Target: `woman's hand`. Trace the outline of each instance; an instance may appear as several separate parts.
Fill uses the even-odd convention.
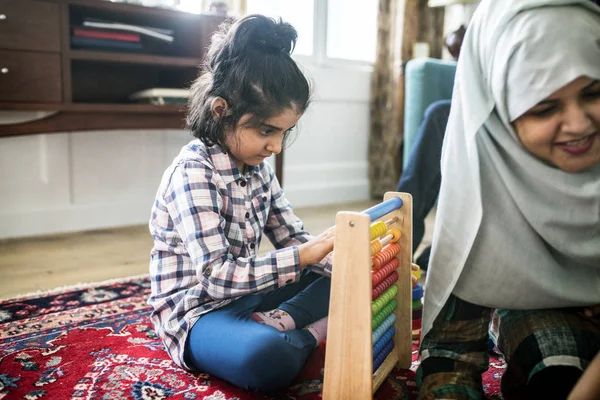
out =
[[[305,268],[309,265],[318,263],[328,254],[333,250],[335,235],[335,226],[333,226],[324,231],[324,232],[305,243],[298,246],[299,262],[300,269]]]
[[[412,282],[412,286],[413,288],[416,287],[419,282],[418,278],[416,277],[411,273]],[[421,268],[418,265],[414,264],[411,265],[411,270],[413,271],[417,271]]]
[[[589,318],[596,316],[600,314],[600,305],[594,305],[596,306],[592,306],[584,308],[584,315],[587,317],[591,317]]]
[[[597,376],[600,376],[600,352],[595,357],[584,372],[579,380],[574,387],[569,395],[568,400],[597,400],[600,396],[600,381]]]

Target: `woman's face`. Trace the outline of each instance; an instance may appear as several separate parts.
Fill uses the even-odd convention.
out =
[[[553,93],[514,121],[513,125],[521,142],[526,149],[539,158],[567,172],[575,173],[591,168],[600,162],[600,81],[584,77],[580,77]]]

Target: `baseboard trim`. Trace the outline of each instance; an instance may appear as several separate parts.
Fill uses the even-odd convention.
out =
[[[151,205],[147,202],[139,203],[119,203],[99,205],[72,206],[42,210],[31,210],[10,214],[0,215],[0,239],[14,238],[101,229],[144,224],[148,223],[150,217]]]

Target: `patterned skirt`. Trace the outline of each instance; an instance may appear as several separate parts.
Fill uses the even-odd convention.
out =
[[[539,310],[495,310],[470,303],[452,295],[436,319],[432,328],[423,339],[421,346],[422,362],[417,373],[417,383],[421,386],[419,399],[481,399],[483,395],[481,375],[488,367],[489,336],[506,359],[507,367],[502,377],[501,386],[504,398],[522,398],[526,392],[527,383],[535,374],[551,366],[574,367],[583,371],[600,350],[600,320],[598,316],[590,318],[583,315],[583,310],[579,308]]]

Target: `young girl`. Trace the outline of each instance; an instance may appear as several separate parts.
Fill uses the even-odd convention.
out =
[[[589,0],[483,0],[473,17],[461,50],[442,158],[442,181],[424,306],[422,360],[418,373],[421,399],[482,399],[481,374],[487,369],[488,329],[491,319],[493,338],[508,362],[500,384],[505,399],[564,399],[600,349],[600,319],[596,305],[600,304],[600,8]],[[579,387],[591,388],[589,376]]]
[[[281,151],[287,137],[309,105],[310,91],[308,81],[290,56],[296,41],[296,31],[291,25],[256,15],[246,17],[215,35],[207,55],[205,70],[192,86],[187,122],[196,139],[183,148],[163,176],[152,211],[150,230],[154,239],[150,265],[152,292],[148,302],[154,308],[151,318],[173,361],[187,370],[204,372],[244,388],[260,391],[272,391],[290,385],[311,352],[326,336],[330,278],[317,275],[330,273],[330,265],[325,258],[333,249],[334,230],[330,229],[315,238],[304,231],[302,222],[295,216],[266,158]],[[264,233],[277,249],[263,256],[257,254]]]

